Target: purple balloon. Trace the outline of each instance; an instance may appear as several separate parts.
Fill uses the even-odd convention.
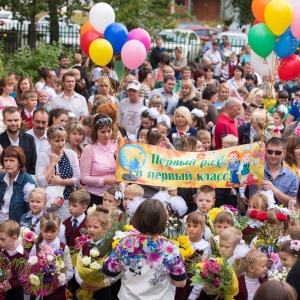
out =
[[[141,28],[136,28],[132,30],[131,30],[128,35],[128,40],[137,40],[143,43],[147,52],[150,48],[151,44],[151,38],[149,33],[145,30]]]

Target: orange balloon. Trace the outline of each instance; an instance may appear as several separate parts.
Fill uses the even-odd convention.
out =
[[[265,22],[264,12],[267,5],[271,0],[253,0],[252,3],[252,11],[256,19],[262,23],[266,23]]]
[[[95,30],[93,26],[91,25],[90,21],[86,21],[88,22],[85,22],[82,26],[80,30],[80,36],[81,36],[86,32],[91,30]]]

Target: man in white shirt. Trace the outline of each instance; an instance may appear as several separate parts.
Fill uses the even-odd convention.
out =
[[[46,69],[42,74],[44,81],[45,79],[45,84],[42,89],[47,91],[48,92],[50,97],[49,98],[50,102],[52,102],[53,98],[56,97],[56,93],[54,89],[54,83],[57,78],[56,75],[55,71],[53,70]]]
[[[50,147],[47,137],[46,132],[47,127],[49,119],[49,114],[44,108],[40,108],[36,110],[35,110],[33,114],[33,128],[27,132],[29,134],[33,136],[35,143],[37,155],[41,152],[46,150],[46,149]]]
[[[64,89],[65,90],[54,98],[51,104],[51,108],[63,108],[75,114],[76,118],[81,121],[84,117],[89,115],[86,100],[84,97],[74,91],[75,85],[75,77],[73,73],[69,72],[68,72],[63,75],[62,82]]]
[[[204,57],[208,57],[211,61],[210,67],[211,65],[214,69],[214,79],[220,80],[222,73],[221,67],[222,65],[222,58],[220,53],[218,49],[219,48],[219,44],[217,42],[213,42],[212,44],[212,48],[205,52]]]

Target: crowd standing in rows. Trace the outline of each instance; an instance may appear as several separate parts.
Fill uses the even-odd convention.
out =
[[[2,116],[0,127],[1,166],[0,173],[0,246],[10,261],[22,257],[26,258],[38,255],[48,244],[55,250],[62,250],[66,272],[57,289],[42,299],[66,299],[66,286],[76,299],[78,290],[88,292],[96,299],[164,299],[215,299],[203,285],[192,286],[190,267],[175,244],[163,237],[169,217],[176,217],[185,224],[192,253],[206,257],[213,255],[212,237],[218,247],[219,255],[233,265],[238,281],[239,291],[235,299],[264,300],[266,291],[274,291],[271,299],[300,299],[299,262],[300,246],[295,247],[295,242],[300,242],[300,231],[298,220],[291,224],[288,208],[292,202],[298,210],[300,198],[299,182],[300,152],[300,77],[286,83],[275,76],[259,76],[250,64],[251,50],[249,44],[239,53],[234,53],[225,34],[220,45],[214,33],[203,48],[203,56],[199,64],[183,56],[181,47],[174,48],[174,60],[164,51],[163,38],[156,37],[156,46],[150,54],[150,63],[146,61],[119,81],[112,62],[103,67],[93,66],[91,75],[88,71],[89,60],[76,52],[72,63],[66,54],[58,56],[58,67],[54,70],[41,67],[37,70],[40,80],[34,84],[31,79],[13,72],[0,80],[0,103]],[[261,186],[253,185],[249,171],[252,155],[250,151],[239,154],[236,150],[229,154],[231,177],[226,188],[213,188],[205,184],[197,189],[129,184],[116,180],[116,159],[119,138],[165,148],[175,151],[202,152],[258,142],[265,144],[264,179]],[[106,259],[102,268],[106,278],[94,286],[84,281],[79,269],[73,268],[70,253],[84,229],[90,238],[83,243],[78,254],[85,257],[96,251],[100,259],[106,254],[99,251],[107,234],[122,218],[134,227],[132,234],[122,239]],[[262,222],[252,221],[241,231],[236,226],[235,216],[227,206],[238,209],[241,214],[265,213],[268,226],[275,226],[281,241],[278,250],[271,248],[273,256],[267,256],[265,250],[255,245]],[[18,270],[13,266],[12,278],[0,287],[0,299],[30,299],[18,278]],[[20,226],[28,228],[39,236],[27,253],[19,241]],[[268,280],[267,270],[281,270],[282,266],[290,270],[286,281],[276,285]],[[279,227],[278,213],[288,216]],[[211,216],[214,206],[220,209],[211,223]],[[93,206],[93,212],[86,213]]]

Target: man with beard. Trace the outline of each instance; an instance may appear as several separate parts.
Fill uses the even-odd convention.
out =
[[[34,140],[32,136],[26,133],[20,131],[21,121],[21,115],[17,107],[6,107],[3,111],[3,117],[4,123],[6,127],[6,131],[0,134],[0,144],[4,150],[7,146],[18,146],[22,148],[25,154],[26,160],[26,172],[33,175],[35,174],[35,170],[36,158],[37,158],[35,144]]]
[[[44,108],[40,108],[35,110],[33,114],[33,118],[32,123],[33,121],[33,128],[26,133],[32,136],[33,136],[35,143],[37,155],[41,152],[46,150],[46,149],[50,147],[47,137],[46,132],[47,127],[49,119],[49,113]]]
[[[67,71],[69,71],[69,58],[67,54],[62,54],[58,57],[58,61],[59,67],[55,69],[56,77],[58,78],[60,77],[60,73],[61,69],[63,69]]]

